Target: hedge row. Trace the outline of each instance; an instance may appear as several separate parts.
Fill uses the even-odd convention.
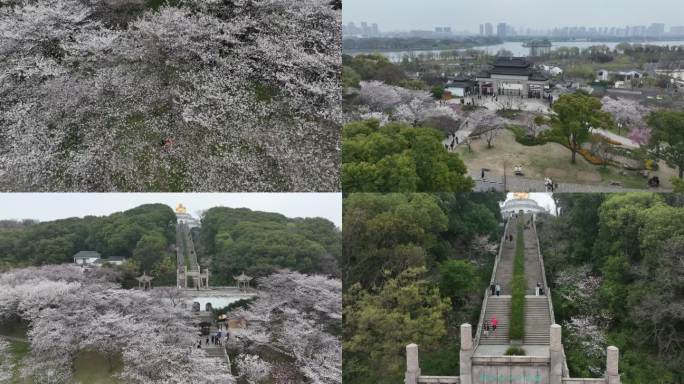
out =
[[[524,247],[523,224],[524,217],[519,215],[517,226],[517,235],[513,269],[512,292],[511,315],[509,338],[512,340],[522,340],[524,336],[524,308],[526,281],[524,271],[525,262]]]

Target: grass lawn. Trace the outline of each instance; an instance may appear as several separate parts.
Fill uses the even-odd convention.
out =
[[[455,150],[461,157],[470,171],[479,174],[480,169],[489,168],[492,176],[503,176],[504,164],[507,177],[513,177],[513,167],[517,165],[522,166],[526,177],[541,180],[545,177],[551,177],[555,182],[600,185],[608,185],[612,182],[620,182],[624,188],[636,188],[647,189],[647,180],[635,171],[623,171],[615,167],[610,166],[604,167],[591,164],[578,154],[576,164],[571,164],[571,151],[558,143],[548,143],[536,146],[524,146],[516,142],[513,133],[508,130],[502,130],[493,141],[493,148],[487,148],[486,142],[481,139],[475,140],[471,145],[473,152],[469,153],[466,146],[460,146]],[[676,175],[676,171],[668,167],[664,164],[660,164],[660,170],[651,174],[658,175],[664,188],[671,188],[669,178]]]
[[[118,384],[122,382],[112,377],[116,373],[122,369],[123,363],[120,356],[114,361],[111,370],[108,362],[104,356],[96,352],[90,351],[83,351],[78,354],[74,361],[74,382],[98,384]]]
[[[29,384],[33,381],[21,380],[20,376],[21,364],[22,360],[27,356],[30,351],[30,346],[28,342],[22,342],[14,340],[9,340],[10,347],[9,349],[12,355],[13,363],[14,363],[13,370],[13,376],[10,382],[12,384]]]

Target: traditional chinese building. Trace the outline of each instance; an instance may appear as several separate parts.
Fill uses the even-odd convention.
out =
[[[490,69],[483,71],[476,76],[480,94],[485,95],[496,95],[523,96],[533,98],[542,98],[544,95],[544,91],[549,89],[549,78],[545,75],[535,69],[527,59],[519,57],[499,57],[492,64]]]

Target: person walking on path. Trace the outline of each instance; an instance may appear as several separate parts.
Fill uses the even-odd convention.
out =
[[[539,296],[540,295],[541,287],[539,282],[537,282],[535,292],[535,296]]]
[[[492,332],[493,333],[495,332],[498,324],[498,321],[495,316],[492,316],[491,320],[491,324]]]
[[[496,285],[492,284],[490,286],[491,295],[495,295],[495,286]]]
[[[497,283],[495,288],[496,292],[496,296],[500,296],[501,288],[499,284]]]

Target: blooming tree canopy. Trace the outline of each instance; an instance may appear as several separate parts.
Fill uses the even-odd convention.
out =
[[[17,0],[0,7],[0,187],[9,190],[264,190],[338,190],[340,111],[339,77],[341,36],[339,7],[327,0],[237,0],[227,1],[181,0],[164,2],[161,7],[148,7],[154,1],[132,0]]]

